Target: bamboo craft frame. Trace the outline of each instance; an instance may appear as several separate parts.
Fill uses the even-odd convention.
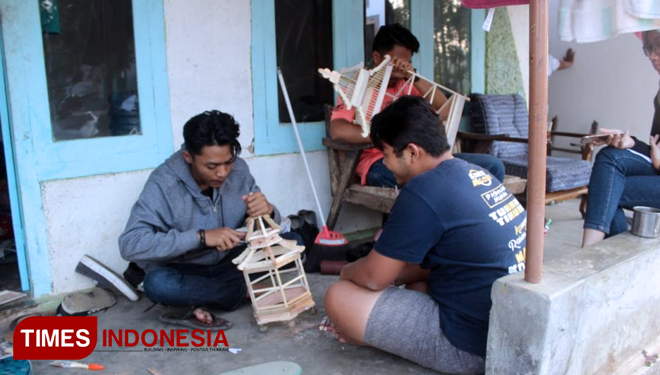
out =
[[[355,106],[355,123],[360,125],[362,129],[362,137],[369,137],[370,121],[373,116],[379,113],[387,90],[389,81],[393,67],[390,63],[392,58],[386,54],[383,60],[376,68],[370,70],[364,69],[362,63],[350,68],[341,70],[338,72],[327,69],[318,69],[319,73],[325,78],[332,82],[334,88],[338,93],[349,110]]]
[[[305,247],[297,245],[295,241],[285,240],[279,236],[280,228],[267,214],[256,218],[249,218],[247,224],[248,232],[246,236],[247,247],[245,251],[232,261],[243,272],[257,322],[261,325],[276,321],[287,321],[293,319],[299,314],[315,306],[300,256]],[[292,263],[293,267],[286,269],[281,268]],[[264,274],[251,279],[251,274]]]
[[[386,92],[391,74],[392,68],[390,55],[386,55],[382,63],[372,70],[365,70],[362,63],[350,68],[343,69],[338,72],[327,69],[317,69],[321,75],[332,82],[335,89],[348,109],[355,107],[356,114],[354,122],[362,127],[362,134],[365,138],[369,136],[371,118],[379,112],[385,95],[395,100],[404,95],[410,95],[415,81],[419,79],[427,82],[432,86],[421,96],[433,103],[438,88],[453,94],[435,113],[439,114],[449,108],[445,126],[447,138],[450,146],[454,145],[461,119],[463,109],[465,102],[470,101],[468,97],[420,75],[414,71],[407,71],[410,75],[405,84],[394,95]]]

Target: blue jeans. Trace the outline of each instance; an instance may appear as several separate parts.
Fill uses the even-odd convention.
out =
[[[631,208],[639,205],[660,208],[660,177],[648,161],[632,152],[611,147],[606,147],[599,152],[596,158],[590,179],[584,228],[602,231],[609,237],[628,230],[626,221],[622,208]]]
[[[505,172],[505,168],[500,159],[494,156],[486,154],[466,153],[453,154],[456,157],[481,167],[486,170],[501,182],[504,178]],[[392,187],[396,186],[396,181],[393,173],[386,168],[383,163],[383,159],[381,159],[372,165],[367,174],[366,178],[368,186],[388,187]]]
[[[174,263],[148,270],[144,280],[144,288],[146,296],[154,302],[169,306],[206,307],[228,311],[236,309],[245,299],[247,292],[246,282],[242,272],[230,261],[245,251],[246,245],[242,244],[228,251],[227,255],[217,264],[213,265],[180,264]],[[288,232],[280,236],[286,239],[294,239],[302,246],[302,238],[296,233]]]
[[[505,174],[505,167],[502,161],[498,158],[492,155],[487,154],[471,153],[458,153],[453,155],[454,156],[475,165],[479,166],[487,171],[501,182],[504,180]]]

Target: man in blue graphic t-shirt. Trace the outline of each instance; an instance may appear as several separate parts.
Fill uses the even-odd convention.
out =
[[[401,98],[372,119],[371,136],[373,144],[384,152],[384,165],[395,175],[398,184],[403,186],[381,235],[369,255],[343,268],[339,281],[329,288],[325,297],[325,306],[333,328],[342,340],[361,345],[370,345],[444,373],[465,374],[483,373],[491,299],[490,293],[493,282],[500,277],[523,270],[525,265],[526,212],[512,194],[484,169],[452,157],[441,122],[423,98],[407,96]],[[405,284],[405,289],[390,286]]]

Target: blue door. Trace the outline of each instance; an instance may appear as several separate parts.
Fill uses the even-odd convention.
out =
[[[7,97],[7,92],[5,76],[6,72],[4,62],[4,48],[1,29],[0,27],[0,124],[2,132],[2,139],[4,147],[4,158],[6,166],[6,185],[10,202],[11,219],[17,256],[22,291],[29,291],[29,287],[24,235],[22,222],[22,218],[18,196],[17,180],[15,170],[13,140],[11,135]],[[0,168],[5,168],[5,166],[0,165]],[[2,189],[6,188],[3,184]]]

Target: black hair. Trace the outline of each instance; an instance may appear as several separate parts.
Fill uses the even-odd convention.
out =
[[[418,40],[409,30],[397,23],[389,25],[381,26],[373,41],[372,51],[376,51],[383,55],[392,50],[396,45],[400,45],[410,50],[413,54],[419,51],[420,44]]]
[[[642,41],[645,46],[646,46],[647,39],[649,34],[653,32],[660,34],[660,29],[654,29],[652,30],[643,31],[642,34]]]
[[[375,146],[382,151],[385,143],[391,146],[397,156],[401,156],[404,149],[411,143],[419,146],[432,156],[438,157],[450,149],[442,121],[435,112],[427,100],[416,96],[403,96],[392,103],[384,110],[372,118],[371,123],[370,137]]]
[[[241,153],[241,146],[238,140],[240,133],[239,125],[231,115],[217,110],[210,110],[197,115],[188,120],[184,126],[183,135],[186,149],[192,156],[201,154],[204,146],[220,146],[229,145],[231,149],[232,157],[235,158]]]

